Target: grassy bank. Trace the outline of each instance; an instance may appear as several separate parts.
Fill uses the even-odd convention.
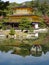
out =
[[[32,46],[34,44],[45,44],[49,45],[48,42],[49,44],[49,33],[41,33],[43,34],[39,34],[39,38],[37,39],[26,39],[28,40],[24,39],[26,40],[22,40],[10,39],[8,38],[4,40],[0,40],[0,47],[1,45],[12,46],[22,46],[27,45]]]

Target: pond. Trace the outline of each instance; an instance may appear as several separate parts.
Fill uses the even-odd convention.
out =
[[[0,46],[0,65],[49,65],[49,47],[48,47],[44,45],[34,45],[30,48],[21,47],[11,46]],[[32,50],[31,51],[31,49],[32,49]],[[38,49],[39,49],[39,50],[38,51]]]
[[[49,33],[47,34],[40,34],[38,39],[30,40],[16,40],[12,39],[0,40],[0,65],[49,65]]]

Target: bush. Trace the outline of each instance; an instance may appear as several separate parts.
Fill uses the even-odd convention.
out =
[[[13,29],[12,27],[9,34],[12,35],[16,34],[15,33],[14,27]]]
[[[6,25],[2,25],[2,29],[5,30],[7,29],[7,26]]]

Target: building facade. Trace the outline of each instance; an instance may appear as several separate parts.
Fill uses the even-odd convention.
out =
[[[41,17],[36,15],[34,15],[34,11],[31,7],[23,6],[18,6],[20,7],[16,7],[11,10],[13,11],[12,15],[7,16],[6,18],[8,19],[7,23],[10,24],[17,24],[16,27],[20,21],[21,22],[20,20],[23,18],[27,18],[34,26],[35,24],[35,28],[38,28],[38,24],[41,20]]]

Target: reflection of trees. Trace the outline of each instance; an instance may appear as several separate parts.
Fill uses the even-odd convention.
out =
[[[31,50],[30,52],[31,47],[27,45],[26,46],[24,45],[20,45],[20,47],[15,47],[12,53],[13,54],[21,55],[22,56],[26,56],[32,54],[32,56],[37,56],[35,57],[40,56],[42,55],[42,50],[40,51],[38,51],[38,47],[36,47],[36,50],[31,52]],[[27,48],[27,46],[28,46],[28,47]],[[39,46],[39,48],[40,48],[40,47]]]
[[[45,54],[49,51],[49,47],[45,44],[46,45],[42,45],[42,50],[44,53]]]
[[[31,51],[30,52],[31,46],[27,45],[20,45],[20,47],[8,46],[0,46],[0,51],[3,52],[3,51],[6,52],[10,51],[12,48],[13,52],[10,54],[14,54],[19,55],[24,57],[31,54],[33,56],[37,57],[42,56],[42,52],[44,52],[45,55],[49,50],[49,47],[45,44],[46,45],[41,45],[41,49],[42,47],[41,51],[39,50],[37,49],[39,49],[38,46],[33,46],[36,47],[35,50]]]
[[[13,47],[7,46],[0,46],[0,51],[4,52],[2,51],[6,52],[10,51],[12,48]]]
[[[12,53],[13,54],[17,54],[23,56],[25,56],[30,55],[30,51],[31,45],[27,44],[22,44],[24,43],[20,44],[20,46],[19,47],[15,47],[15,48]]]
[[[27,48],[23,48],[17,49],[17,48],[11,53],[14,54],[20,55],[24,57],[26,56],[31,54],[30,53],[28,49]]]
[[[12,53],[13,54],[15,54],[20,55],[25,57],[26,56],[31,54],[33,56],[37,56],[35,57],[40,56],[42,55],[42,50],[40,51],[36,50],[38,49],[37,46],[35,51],[30,51],[31,47],[30,50],[26,45],[26,47],[22,45],[19,47],[15,47]]]

